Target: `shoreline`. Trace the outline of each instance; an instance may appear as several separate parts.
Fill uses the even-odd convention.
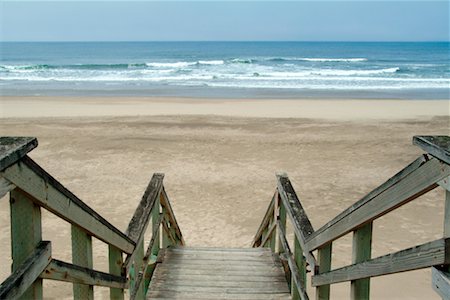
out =
[[[193,115],[263,118],[294,118],[319,119],[341,121],[388,120],[402,120],[450,115],[450,100],[444,100],[354,99],[256,99],[201,98],[179,97],[125,97],[121,96],[109,97],[81,96],[66,96],[62,97],[50,96],[0,96],[0,119],[18,118],[93,117],[180,115]]]

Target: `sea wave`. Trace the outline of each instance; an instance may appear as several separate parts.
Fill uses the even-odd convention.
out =
[[[318,58],[310,57],[312,58],[306,57],[270,57],[272,58],[267,58],[264,60],[269,61],[277,62],[296,61],[319,62],[359,62],[368,61],[368,59],[366,58]]]

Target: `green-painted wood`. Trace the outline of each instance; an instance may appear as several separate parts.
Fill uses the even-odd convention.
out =
[[[294,237],[294,259],[299,271],[303,284],[306,288],[306,261],[304,258],[303,251],[297,237]],[[301,299],[300,294],[299,294],[297,289],[294,289],[292,294],[292,298],[296,300],[297,299]],[[293,287],[293,282],[292,285]]]
[[[279,204],[279,223],[284,227],[282,228],[286,228],[286,210],[281,200],[277,196],[277,200]],[[284,252],[282,247],[280,239],[278,242],[278,253]]]
[[[11,229],[11,242],[12,258],[13,262],[12,267],[12,272],[16,271],[27,258],[34,252],[36,247],[42,241],[41,227],[41,214],[40,207],[36,205],[20,190],[16,188],[10,192],[10,207]],[[37,279],[33,285],[21,296],[21,299],[42,299],[43,295],[42,284],[42,279]]]
[[[138,251],[136,253],[134,264],[134,265],[135,278],[137,278],[139,274],[138,274],[141,269],[143,263],[144,253],[144,244],[142,240],[137,246]],[[143,299],[145,298],[144,291],[144,281],[139,282],[139,288],[136,293],[136,295],[131,297],[131,299]]]
[[[450,238],[450,191],[446,191],[445,202],[444,221],[444,237],[448,238],[449,236]]]
[[[371,258],[372,231],[372,222],[371,222],[355,230],[353,234],[353,250],[352,263],[354,264],[362,262],[367,260]],[[351,299],[358,300],[370,299],[370,278],[360,279],[351,281]]]
[[[73,264],[83,267],[89,268],[93,268],[92,241],[92,237],[77,226],[71,225],[72,247],[72,260]],[[75,283],[73,285],[73,291],[74,299],[93,299],[93,286]]]
[[[332,242],[331,242],[327,244],[318,249],[318,266],[319,264],[318,270],[319,274],[327,272],[331,270],[332,247]],[[326,300],[330,299],[330,285],[323,285],[316,288],[316,299],[321,300]]]
[[[117,248],[111,245],[109,245],[109,273],[114,275],[121,276],[122,270],[123,260],[123,256],[121,251]],[[124,298],[124,290],[122,289],[114,288],[110,288],[110,299],[113,300],[123,300]]]
[[[144,275],[144,281],[145,293],[146,295],[150,284],[151,278],[154,272],[156,267],[157,257],[152,255],[151,256],[148,262],[148,266]]]
[[[160,214],[160,201],[158,198],[155,203],[151,212],[152,218],[152,232],[156,230],[155,227],[160,227],[160,223],[158,222]],[[151,254],[155,256],[157,256],[159,252],[160,248],[160,231],[162,230],[158,230],[155,239],[152,249]]]
[[[165,231],[167,230],[162,230],[162,248],[166,248],[172,244],[171,240],[169,237],[169,232]],[[165,220],[162,221],[166,223],[168,227],[170,223],[166,221],[167,219],[167,211],[165,207],[162,207],[162,213],[165,217]],[[169,226],[168,229],[170,230]]]

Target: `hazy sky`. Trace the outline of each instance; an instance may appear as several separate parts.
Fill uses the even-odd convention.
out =
[[[227,40],[250,40],[333,41],[449,41],[449,1],[294,1],[288,2],[256,1],[205,1],[201,2],[183,1],[144,1],[128,2],[122,1],[78,2],[64,1],[55,2],[45,1],[11,1],[0,0],[0,40],[5,41],[108,41]]]

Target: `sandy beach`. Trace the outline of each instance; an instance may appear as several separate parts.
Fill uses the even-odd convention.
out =
[[[449,135],[449,100],[291,100],[223,99],[87,97],[1,97],[0,102],[0,136],[36,136],[40,144],[29,156],[119,229],[124,231],[154,171],[165,173],[165,187],[187,244],[194,246],[249,247],[275,189],[275,172],[287,172],[315,229],[319,227],[413,161],[422,151],[411,143],[413,135]],[[443,189],[437,189],[374,222],[373,257],[442,237],[444,194]],[[431,273],[428,269],[372,279],[372,299],[440,299],[431,287]],[[43,213],[43,238],[52,241],[54,258],[71,261],[70,226],[48,213]],[[10,258],[9,205],[6,197],[0,200],[0,255]],[[347,264],[351,261],[351,238],[349,234],[334,244],[333,268]],[[44,295],[52,299],[71,298],[71,284],[46,281]],[[106,245],[94,240],[94,268],[106,271],[108,261]],[[349,284],[339,284],[332,287],[333,299],[349,299]],[[10,263],[4,259],[0,271],[1,281],[8,276]],[[108,289],[96,288],[96,295],[103,299],[109,296]]]

